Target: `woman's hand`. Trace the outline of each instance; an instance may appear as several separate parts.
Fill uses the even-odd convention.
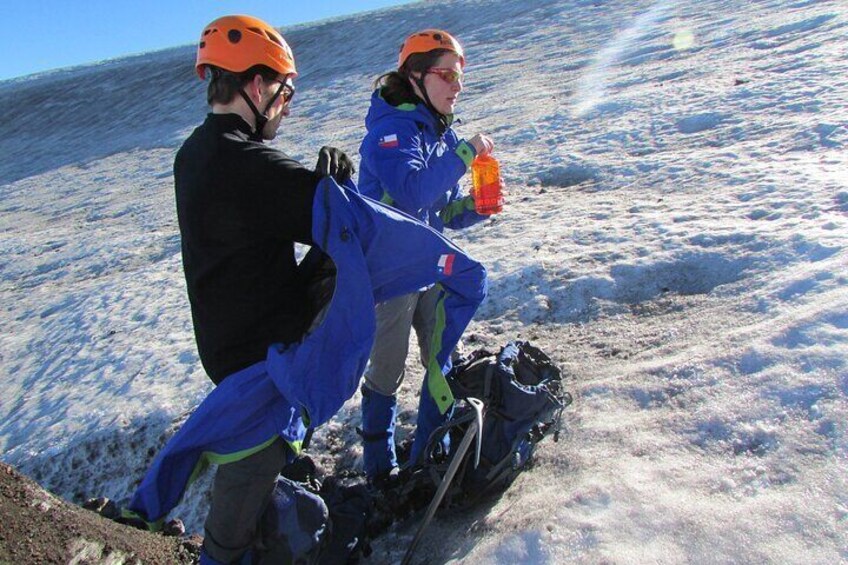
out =
[[[485,155],[491,153],[494,147],[494,141],[489,137],[482,134],[477,134],[467,142],[474,147],[477,155]]]

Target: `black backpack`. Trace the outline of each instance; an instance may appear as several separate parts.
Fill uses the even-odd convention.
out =
[[[254,547],[252,560],[244,559],[243,563],[289,563],[299,565],[350,565],[371,554],[370,539],[374,533],[374,497],[365,484],[346,484],[332,475],[319,482],[317,468],[309,456],[301,456],[282,470],[260,524],[258,540]]]
[[[457,400],[473,397],[484,403],[480,465],[475,469],[476,447],[467,451],[441,504],[441,508],[464,508],[486,497],[503,492],[523,470],[528,467],[537,444],[551,433],[558,441],[563,409],[572,403],[572,396],[562,388],[562,373],[546,353],[525,341],[509,342],[496,354],[480,349],[459,360],[446,377]],[[410,489],[420,489],[429,482],[430,492],[435,492],[451,461],[451,453],[444,454],[441,439],[448,433],[453,451],[477,416],[468,403],[459,403],[450,420],[431,435],[421,459],[410,467],[411,478],[405,485]]]

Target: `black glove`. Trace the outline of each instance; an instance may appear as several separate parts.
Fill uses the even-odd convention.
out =
[[[318,160],[315,171],[323,176],[331,176],[340,184],[342,184],[351,178],[356,171],[353,163],[347,155],[342,151],[334,147],[324,146],[319,152]]]

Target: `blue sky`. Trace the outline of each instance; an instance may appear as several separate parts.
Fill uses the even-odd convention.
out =
[[[240,0],[13,0],[3,5],[3,20],[0,31],[0,80],[132,54],[193,43],[205,24],[221,15],[239,13],[254,15],[280,27],[407,3],[411,0]]]

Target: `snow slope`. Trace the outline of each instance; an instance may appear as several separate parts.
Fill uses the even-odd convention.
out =
[[[848,15],[843,0],[522,1],[429,1],[283,31],[296,53],[300,75],[293,113],[274,144],[311,165],[321,145],[334,144],[356,155],[372,80],[390,67],[405,34],[432,25],[452,30],[465,43],[470,66],[459,107],[460,134],[490,133],[511,195],[504,214],[454,236],[489,268],[492,290],[465,339],[467,346],[496,346],[520,336],[550,351],[570,374],[576,398],[563,441],[540,445],[538,464],[501,499],[468,514],[438,518],[424,541],[431,562],[548,563],[832,563],[848,561],[848,155]],[[0,83],[0,250],[0,458],[73,501],[95,493],[128,497],[155,452],[211,387],[197,359],[182,273],[171,180],[173,152],[205,113],[203,86],[193,77],[193,47],[171,50]],[[359,466],[358,396],[316,436],[311,453],[329,471]],[[415,533],[407,525],[380,540],[370,563],[397,562]],[[194,531],[201,528],[208,477],[198,482],[177,512]],[[402,431],[409,432],[417,383],[404,388]]]

